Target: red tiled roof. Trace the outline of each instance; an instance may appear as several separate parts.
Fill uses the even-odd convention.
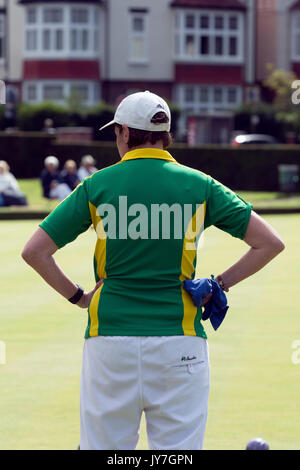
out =
[[[199,8],[209,8],[238,9],[243,10],[247,7],[239,0],[174,0],[171,3],[171,7]]]

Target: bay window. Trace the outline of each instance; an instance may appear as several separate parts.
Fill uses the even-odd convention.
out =
[[[227,85],[186,85],[182,84],[177,86],[177,95],[176,99],[182,111],[187,111],[195,113],[203,111],[222,110],[228,110],[236,108],[242,103],[243,95],[243,91],[241,86]]]
[[[24,81],[23,88],[24,101],[32,103],[46,101],[53,101],[64,105],[66,99],[74,94],[81,100],[83,105],[91,105],[100,100],[100,92],[99,83],[95,81],[64,80],[63,80],[40,80],[36,81]]]
[[[239,12],[219,11],[207,10],[195,11],[183,10],[175,12],[175,58],[180,60],[192,62],[221,62],[240,63],[244,61],[244,18],[243,13]]]
[[[91,58],[99,56],[99,23],[100,17],[98,5],[76,5],[72,4],[58,5],[43,5],[29,6],[26,8],[25,23],[25,58],[46,57],[58,58],[63,57],[81,57],[84,52],[84,57]]]
[[[0,61],[4,60],[5,56],[5,16],[2,14],[0,14]]]
[[[300,12],[296,11],[298,12],[293,12],[293,14],[291,20],[291,59],[296,62],[300,60]]]

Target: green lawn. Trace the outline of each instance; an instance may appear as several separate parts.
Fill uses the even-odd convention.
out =
[[[264,270],[232,289],[228,296],[230,307],[228,314],[220,329],[216,332],[205,322],[209,340],[211,367],[211,390],[205,449],[243,449],[251,438],[258,436],[265,438],[273,449],[300,449],[299,390],[300,366],[291,362],[293,340],[300,339],[300,308],[296,296],[298,289],[300,215],[266,217],[284,238],[287,249]],[[37,222],[7,222],[1,221],[1,245],[0,286],[1,291],[0,338],[6,345],[6,365],[0,365],[1,398],[0,403],[0,449],[76,449],[79,442],[79,387],[83,336],[87,319],[86,313],[65,301],[47,286],[21,259],[20,254],[25,243],[37,226]],[[246,250],[243,243],[214,228],[210,228],[205,233],[199,256],[198,275],[202,277],[218,273],[238,258]],[[93,230],[89,230],[75,242],[57,253],[56,259],[72,279],[88,288],[93,287],[92,256],[95,237]],[[138,449],[147,449],[147,440],[143,421]]]
[[[300,208],[300,193],[294,193],[289,195],[278,192],[270,192],[238,191],[239,195],[249,202],[253,204],[255,208]],[[24,179],[19,181],[20,186],[22,190],[27,196],[30,208],[34,210],[51,211],[56,205],[58,201],[49,201],[42,197],[41,185],[39,179]],[[15,209],[9,208],[2,208],[0,211],[11,211]],[[18,207],[17,210],[21,210]]]

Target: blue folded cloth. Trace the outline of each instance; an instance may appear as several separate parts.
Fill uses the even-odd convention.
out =
[[[200,278],[192,280],[185,280],[183,283],[184,289],[191,294],[194,305],[198,307],[202,305],[204,298],[211,294],[213,294],[211,298],[204,306],[204,311],[202,316],[202,320],[210,319],[210,321],[214,329],[217,330],[223,321],[228,310],[227,298],[224,292],[215,280],[212,274],[211,279],[207,278]]]

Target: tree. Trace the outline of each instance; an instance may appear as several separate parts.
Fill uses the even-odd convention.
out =
[[[273,103],[275,114],[275,119],[283,124],[286,133],[293,132],[300,132],[300,113],[299,106],[292,103],[292,96],[294,89],[292,85],[297,79],[297,77],[294,72],[281,69],[277,69],[271,64],[267,64],[267,70],[269,71],[269,75],[263,84],[274,92],[275,97]]]
[[[269,72],[269,76],[264,80],[263,85],[273,91],[275,96],[273,104],[275,108],[275,111],[279,112],[292,111],[294,107],[291,97],[293,92],[292,83],[298,79],[294,72],[281,69],[277,69],[271,64],[267,64],[266,68]]]

